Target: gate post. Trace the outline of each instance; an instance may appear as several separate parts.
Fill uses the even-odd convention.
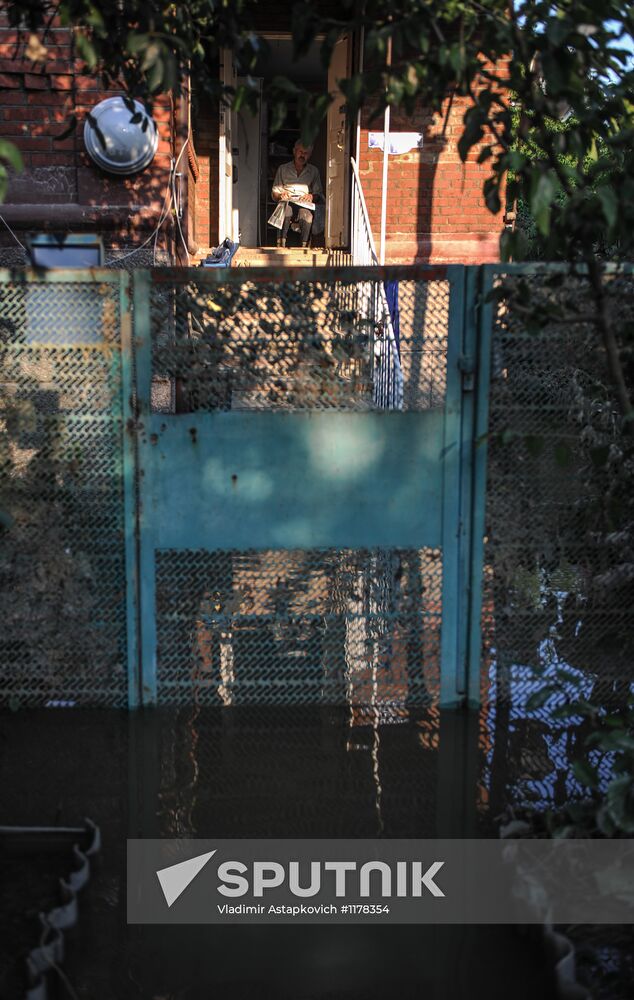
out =
[[[137,453],[138,494],[137,519],[137,546],[139,621],[138,704],[142,706],[155,705],[157,700],[157,688],[154,535],[152,529],[152,520],[147,505],[152,494],[147,478],[150,474],[149,464],[145,459],[149,446],[149,424],[151,413],[152,343],[150,303],[151,277],[149,270],[140,269],[133,271],[134,342],[136,369],[136,414],[135,433]]]
[[[443,589],[440,704],[441,708],[455,708],[465,704],[477,707],[480,702],[480,655],[484,513],[486,481],[486,432],[488,417],[488,398],[491,312],[483,313],[480,306],[482,270],[479,266],[452,266],[447,269],[451,284],[447,356],[447,391],[445,408],[443,506]]]
[[[464,673],[459,659],[464,617],[462,594],[461,553],[463,542],[462,506],[463,500],[461,485],[464,474],[463,433],[463,397],[461,371],[460,367],[463,356],[465,290],[466,268],[460,264],[447,267],[450,290],[447,342],[446,373],[446,388],[442,458],[443,473],[442,492],[442,604],[440,702],[440,708],[457,708],[464,702]]]
[[[471,310],[475,339],[476,372],[472,445],[473,454],[471,516],[471,540],[469,566],[469,593],[467,647],[467,695],[469,704],[477,708],[481,701],[481,677],[484,555],[484,542],[486,519],[487,447],[488,437],[492,334],[494,315],[494,304],[486,299],[493,288],[494,270],[493,265],[482,265],[474,269],[473,302]]]
[[[139,608],[137,542],[138,537],[137,510],[137,449],[135,429],[136,417],[134,373],[133,322],[129,272],[121,271],[119,284],[122,415],[122,458],[126,583],[126,610],[127,642],[126,651],[127,673],[127,693],[128,709],[139,707]]]

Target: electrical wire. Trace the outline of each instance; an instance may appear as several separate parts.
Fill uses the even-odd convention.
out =
[[[158,233],[169,212],[169,204],[171,200],[170,184],[168,179],[168,182],[158,222],[155,228],[145,241],[137,247],[122,256],[117,258],[110,263],[117,264],[143,249],[146,246],[154,239],[158,237]]]
[[[172,175],[172,194],[176,221],[178,230],[185,252],[187,262],[187,266],[189,266],[189,253],[182,229],[179,214],[180,206],[178,202],[176,190],[176,175],[175,171]]]
[[[177,196],[176,189],[176,175],[178,166],[183,153],[190,141],[191,133],[191,122],[188,122],[188,133],[174,164],[171,174],[172,195],[175,214],[178,229],[185,252],[188,267],[189,265],[189,254],[186,242],[183,234],[179,216],[179,211],[180,207]]]
[[[169,213],[172,202],[174,206],[178,228],[187,256],[187,260],[189,265],[189,256],[178,216],[175,182],[176,170],[185,149],[190,140],[191,131],[190,131],[176,159],[171,162],[169,175],[162,207],[156,227],[144,242],[124,255],[112,261],[110,265],[117,264],[141,250],[154,239],[153,256],[153,265],[156,265],[156,255],[159,231]]]
[[[189,255],[179,218],[175,181],[177,168],[184,151],[190,141],[191,127],[176,160],[172,160],[164,199],[156,227],[144,242],[127,253],[111,261],[111,265],[120,263],[141,250],[154,240],[153,257],[153,264],[156,264],[156,253],[159,231],[169,213],[170,207],[173,200],[178,230],[184,247],[187,261],[189,266]],[[0,213],[0,220],[23,251],[28,254],[27,249],[10,226],[4,217]]]
[[[1,214],[0,219],[6,228],[13,237],[18,245],[26,252],[28,252],[27,249],[7,222]]]

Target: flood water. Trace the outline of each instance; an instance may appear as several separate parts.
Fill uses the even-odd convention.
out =
[[[86,815],[99,825],[104,843],[88,884],[81,892],[78,926],[66,932],[65,984],[53,973],[48,974],[59,995],[104,1000],[130,998],[193,1000],[205,997],[258,1000],[372,1000],[385,997],[476,998],[554,996],[551,972],[538,935],[522,935],[516,928],[380,926],[177,927],[127,926],[125,912],[125,850],[127,837],[434,837],[496,834],[463,760],[470,744],[475,767],[486,755],[478,747],[478,716],[420,711],[383,718],[343,709],[193,709],[132,713],[54,708],[0,715],[0,784],[2,796],[0,824],[81,826]],[[23,958],[37,938],[37,911],[55,905],[57,879],[72,868],[71,853],[48,848],[45,852],[15,850],[2,856],[3,889],[0,948],[0,996],[23,996]]]

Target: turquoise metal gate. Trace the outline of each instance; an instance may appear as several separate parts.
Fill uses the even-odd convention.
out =
[[[126,706],[129,689],[127,666],[136,658],[134,467],[133,438],[123,432],[132,417],[132,348],[127,273],[108,271],[69,271],[29,272],[0,270],[0,479],[0,701],[7,706],[92,705]]]
[[[312,703],[370,705],[385,713],[415,705],[454,705],[478,697],[478,671],[468,672],[468,656],[478,650],[479,610],[469,606],[479,596],[479,569],[471,542],[478,515],[474,501],[475,337],[474,288],[463,267],[229,272],[167,270],[139,271],[133,276],[138,424],[140,664],[130,689],[130,704],[289,704]],[[382,285],[397,279],[400,293],[400,345],[394,342]]]
[[[478,701],[480,552],[474,540],[482,536],[483,454],[475,448],[475,270],[450,267],[227,272],[197,270],[0,272],[0,322],[3,491],[0,506],[3,535],[0,694],[5,705],[43,705],[262,704],[370,704],[386,715],[399,707]],[[400,282],[400,344],[395,339],[384,290],[387,279]]]

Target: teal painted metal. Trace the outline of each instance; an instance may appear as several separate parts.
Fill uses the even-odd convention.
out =
[[[135,401],[133,329],[130,278],[127,272],[120,272],[121,351],[122,373],[123,471],[125,534],[127,630],[128,708],[137,708],[140,703],[139,598],[137,500],[136,474],[137,470],[137,438],[134,432],[136,413]]]
[[[459,661],[459,635],[461,627],[460,573],[461,539],[460,523],[461,511],[462,415],[463,398],[460,362],[462,355],[462,339],[464,320],[465,282],[465,268],[458,266],[447,268],[451,288],[448,327],[446,369],[446,394],[442,462],[443,474],[442,519],[443,583],[441,648],[440,701],[441,707],[455,707],[461,702]]]
[[[140,500],[137,524],[141,645],[139,704],[157,703],[157,640],[155,555],[160,550],[267,550],[317,548],[426,547],[442,550],[442,605],[440,706],[451,708],[477,699],[479,682],[479,601],[483,546],[476,536],[483,522],[485,451],[474,452],[474,436],[487,416],[480,389],[485,384],[477,367],[487,360],[478,343],[476,304],[479,269],[454,266],[443,269],[385,269],[385,277],[415,280],[425,276],[448,281],[450,287],[444,407],[420,412],[333,413],[199,412],[176,414],[151,414],[152,355],[150,301],[151,287],[183,287],[183,271],[134,272],[138,455]],[[260,269],[248,275],[248,282],[326,281],[351,276],[351,269],[279,271]],[[243,274],[208,271],[195,277],[202,287],[246,282]],[[357,269],[357,279],[379,278],[376,268]]]
[[[46,589],[44,600],[49,614],[40,618],[48,628],[45,642],[27,609],[6,626],[0,674],[0,699],[16,697],[22,705],[72,704],[121,706],[127,702],[126,664],[136,642],[127,627],[134,596],[125,588],[132,561],[126,530],[131,504],[125,505],[125,482],[134,468],[123,456],[123,429],[127,398],[124,353],[131,357],[129,323],[127,347],[122,343],[123,317],[127,310],[127,275],[115,270],[63,270],[3,269],[0,273],[2,328],[2,409],[6,413],[13,399],[23,399],[28,419],[10,432],[29,444],[27,465],[5,451],[3,497],[16,530],[6,535],[5,549],[16,556],[15,589],[26,588],[36,564],[25,540],[36,531],[39,571],[54,581],[62,569],[69,584]],[[64,595],[63,627],[50,629],[55,612],[60,593]],[[23,638],[11,645],[11,627]]]
[[[139,700],[140,705],[155,705],[157,698],[156,601],[155,560],[154,540],[151,531],[151,521],[149,484],[144,483],[145,470],[148,465],[147,452],[151,446],[146,431],[151,419],[151,401],[152,355],[150,305],[150,274],[146,271],[136,270],[133,276],[134,304],[134,339],[136,374],[136,420],[139,497],[136,529],[138,536],[138,550],[140,647]]]
[[[493,286],[493,274],[487,266],[473,272],[470,285],[472,302],[471,315],[475,317],[476,329],[476,378],[474,388],[474,421],[472,433],[472,449],[471,532],[469,562],[469,597],[467,622],[468,634],[467,661],[469,666],[467,689],[468,705],[478,707],[481,701],[481,676],[484,552],[489,406],[491,370],[491,353],[494,305],[488,298]]]
[[[477,351],[477,270],[465,268],[465,288],[461,346],[461,354],[458,361],[462,385],[460,447],[460,509],[458,527],[459,545],[458,611],[456,691],[457,702],[463,702],[468,696],[469,684],[474,673],[478,677],[479,669],[470,670],[469,627],[469,609],[472,589],[475,584],[472,565],[474,484],[473,473],[476,378],[479,371]]]
[[[151,507],[143,507],[142,530],[156,548],[185,549],[239,549],[405,547],[441,546],[442,447],[443,411],[438,409],[422,412],[350,413],[328,412],[297,413],[237,412],[185,414],[173,417],[154,415],[141,433],[143,493],[151,499]]]

